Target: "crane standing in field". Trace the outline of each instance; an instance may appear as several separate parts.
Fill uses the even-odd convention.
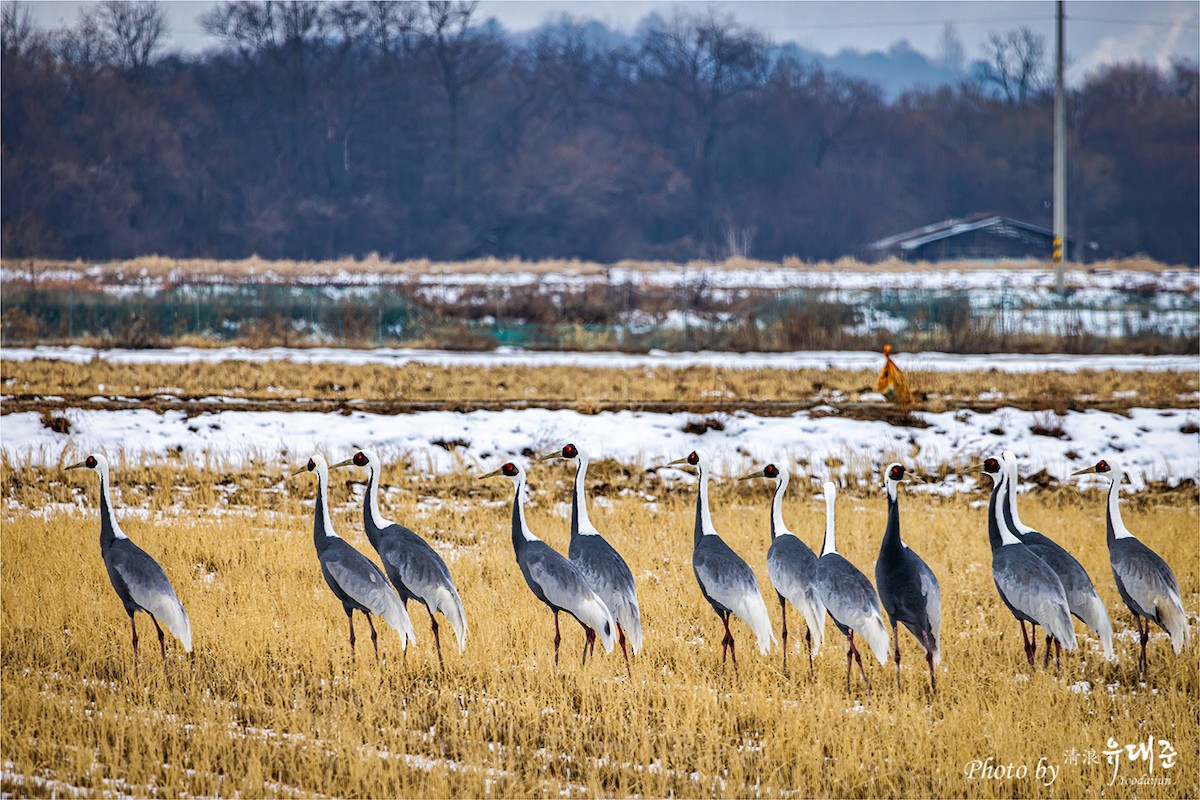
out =
[[[817,562],[817,584],[819,596],[838,629],[847,637],[848,645],[846,676],[846,689],[849,694],[852,665],[856,659],[865,684],[870,685],[853,637],[856,631],[865,638],[881,665],[886,664],[889,650],[889,641],[876,592],[865,575],[837,552],[835,507],[837,486],[827,481],[823,486],[827,514],[825,532],[821,554]]]
[[[416,639],[411,621],[402,602],[382,571],[373,563],[335,533],[329,512],[328,499],[329,472],[325,459],[319,455],[313,455],[306,464],[291,474],[297,475],[307,471],[315,473],[318,479],[318,489],[314,510],[314,542],[323,576],[333,593],[342,604],[349,621],[349,641],[353,656],[356,639],[353,624],[353,611],[358,610],[367,618],[377,660],[379,656],[377,636],[371,616],[378,613],[400,634],[402,647],[406,650],[409,642]]]
[[[1007,490],[1003,510],[1005,522],[1009,529],[1056,573],[1062,583],[1071,613],[1096,632],[1100,638],[1106,659],[1113,660],[1113,633],[1108,613],[1085,569],[1071,554],[1055,542],[1022,522],[1017,509],[1017,483],[1019,478],[1016,457],[1011,451],[1004,451],[1002,457],[1007,483]],[[1050,638],[1047,634],[1044,667],[1048,665]],[[1032,644],[1036,648],[1036,640]]]
[[[150,616],[156,628],[163,660],[164,674],[167,669],[164,634],[159,624],[160,620],[183,645],[186,652],[192,653],[192,636],[189,619],[164,570],[156,561],[127,537],[118,524],[112,507],[109,464],[103,455],[91,454],[84,461],[68,466],[67,470],[85,468],[97,472],[100,482],[101,552],[110,580],[130,619],[131,624],[135,676],[137,672],[138,639],[135,618],[136,611],[143,611]]]
[[[1007,478],[998,459],[989,456],[982,464],[966,469],[967,473],[983,471],[993,478],[994,484],[989,503],[988,520],[988,534],[992,555],[992,571],[995,584],[1002,600],[1016,619],[1020,622],[1027,661],[1032,668],[1037,626],[1041,625],[1055,639],[1057,664],[1059,651],[1063,647],[1070,651],[1076,648],[1076,638],[1064,589],[1060,580],[1053,570],[1029,548],[1023,544],[1007,526],[1003,509]],[[1025,625],[1027,621],[1033,626],[1031,635],[1026,634]]]
[[[1176,655],[1181,652],[1189,637],[1189,627],[1176,577],[1171,569],[1160,556],[1136,538],[1123,523],[1119,506],[1119,486],[1126,475],[1116,464],[1102,460],[1092,467],[1078,471],[1073,475],[1096,474],[1110,481],[1106,510],[1106,536],[1112,571],[1120,595],[1134,616],[1140,640],[1139,672],[1144,674],[1148,665],[1146,651],[1150,633],[1150,620],[1169,633]]]
[[[936,692],[935,664],[940,664],[940,588],[936,577],[928,565],[901,540],[897,490],[899,483],[909,480],[902,465],[893,462],[885,471],[885,485],[887,493],[887,524],[875,567],[876,585],[882,605],[891,622],[895,651],[897,685],[900,689],[900,664],[901,658],[897,623],[902,622],[924,647],[930,674],[932,691]]]
[[[667,466],[684,465],[697,469],[699,482],[694,531],[693,565],[694,573],[702,593],[724,624],[725,634],[723,639],[722,666],[731,654],[736,676],[737,666],[734,638],[729,627],[731,615],[736,615],[750,626],[754,633],[761,653],[768,654],[774,638],[767,609],[753,571],[724,541],[717,532],[712,521],[708,498],[709,466],[706,456],[699,451],[694,451],[684,458],[673,461]]]
[[[627,676],[632,677],[626,643],[626,630],[629,635],[629,644],[635,655],[640,652],[643,640],[639,605],[632,573],[623,558],[600,534],[592,524],[587,511],[585,484],[588,462],[586,455],[573,443],[568,443],[561,450],[545,455],[539,460],[562,459],[573,461],[576,465],[576,473],[573,487],[569,552],[569,561],[579,569],[593,589],[606,604],[616,623],[619,643],[625,658]],[[591,644],[594,655],[594,639]]]
[[[774,481],[776,485],[772,501],[770,520],[771,543],[767,555],[768,575],[776,591],[781,610],[782,624],[783,673],[787,675],[788,636],[786,602],[790,601],[801,613],[806,623],[805,635],[811,675],[813,668],[813,657],[818,651],[823,640],[824,622],[826,610],[818,595],[816,580],[817,555],[797,536],[787,528],[782,515],[782,499],[789,483],[789,473],[773,464],[769,464],[744,476],[740,480],[763,478]]]
[[[594,591],[578,568],[531,532],[526,521],[524,512],[525,470],[514,462],[508,462],[498,469],[483,476],[479,480],[500,476],[510,479],[515,486],[512,515],[512,541],[517,562],[530,590],[553,611],[555,626],[554,649],[556,666],[558,664],[561,636],[558,613],[565,611],[575,617],[585,631],[583,663],[587,663],[588,647],[598,635],[607,654],[614,648],[614,621],[606,604]]]
[[[367,484],[363,507],[364,528],[368,539],[380,556],[386,572],[406,609],[409,600],[413,598],[425,606],[430,617],[439,663],[444,669],[438,624],[435,614],[440,611],[446,618],[454,631],[460,652],[466,647],[467,626],[463,605],[448,568],[438,553],[420,536],[408,528],[383,517],[378,504],[381,463],[374,451],[358,451],[352,458],[333,465],[330,470],[353,465],[367,470]]]

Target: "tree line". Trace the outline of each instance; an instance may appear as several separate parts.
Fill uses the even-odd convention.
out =
[[[598,34],[596,23],[565,17],[527,37],[512,37],[469,2],[234,2],[215,7],[201,21],[217,45],[194,56],[167,52],[164,10],[155,2],[106,2],[87,8],[73,27],[39,32],[19,4],[3,6],[0,184],[4,255],[99,259],[135,256],[329,258],[374,252],[395,258],[575,257],[599,261],[730,257],[825,259],[857,254],[873,239],[952,217],[992,211],[1048,227],[1051,215],[1053,106],[1044,41],[1024,28],[991,36],[978,74],[954,86],[909,91],[890,101],[871,83],[805,63],[720,11],[649,16],[620,43]],[[1146,254],[1171,263],[1200,263],[1200,156],[1197,64],[1180,60],[1165,70],[1134,62],[1097,70],[1070,92],[1069,226],[1075,238],[1097,241],[1104,255]]]

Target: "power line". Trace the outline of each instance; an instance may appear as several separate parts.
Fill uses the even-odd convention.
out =
[[[1109,18],[1102,18],[1067,16],[1068,21],[1075,22],[1086,22],[1108,24],[1117,24],[1139,26],[1149,26],[1173,28],[1175,27],[1200,28],[1200,21],[1184,21],[1174,22],[1143,20],[1136,20]]]

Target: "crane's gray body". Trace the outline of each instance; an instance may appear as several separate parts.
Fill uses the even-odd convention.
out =
[[[819,597],[816,582],[818,557],[807,544],[793,534],[785,533],[774,537],[767,553],[768,575],[781,603],[786,599],[800,609],[807,622],[811,615],[803,609],[806,604],[812,611],[812,619],[824,621],[825,609]],[[821,640],[819,629],[816,633],[818,645]]]
[[[925,562],[901,541],[897,498],[888,495],[888,523],[875,566],[876,586],[882,606],[894,628],[901,622],[924,647],[928,648],[935,662],[940,660],[940,587],[935,575]]]
[[[875,590],[865,575],[840,554],[833,551],[818,557],[816,574],[818,590],[830,616],[842,634],[848,636],[859,629],[865,620],[880,613],[880,606]]]
[[[568,554],[570,562],[579,570],[597,595],[604,601],[617,625],[627,634],[634,653],[639,653],[643,643],[643,635],[638,597],[632,572],[623,558],[592,525],[587,513],[583,484],[588,462],[580,456],[577,460],[577,472],[572,494],[571,528]]]

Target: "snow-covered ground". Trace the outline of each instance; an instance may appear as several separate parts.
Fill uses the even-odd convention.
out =
[[[687,352],[673,353],[654,351],[644,355],[603,352],[563,352],[529,351],[505,347],[483,352],[464,352],[397,348],[357,349],[335,348],[280,348],[253,349],[232,347],[210,349],[183,347],[153,350],[96,349],[71,345],[71,347],[0,348],[0,360],[25,361],[37,358],[83,363],[98,359],[113,364],[170,364],[285,361],[304,364],[380,364],[398,366],[413,363],[435,366],[493,366],[514,365],[540,367],[575,366],[605,368],[683,368],[703,366],[725,369],[824,369],[829,368],[879,370],[883,357],[875,351],[815,351],[780,353]],[[1200,371],[1200,355],[1183,356],[1024,354],[953,354],[931,352],[895,355],[895,362],[905,370],[946,372],[995,370],[1008,373],[1027,373],[1051,371],[1074,372],[1081,370],[1154,371]]]
[[[915,413],[929,427],[897,427],[884,422],[843,419],[830,408],[820,408],[784,418],[742,414],[718,416],[725,428],[700,435],[682,432],[692,415],[622,411],[589,415],[567,410],[528,409],[463,413],[431,412],[397,415],[222,411],[189,417],[181,412],[67,410],[71,434],[49,430],[35,411],[0,416],[0,445],[13,462],[54,464],[95,451],[137,459],[179,452],[183,458],[235,464],[253,461],[264,469],[279,470],[318,451],[341,461],[356,447],[371,447],[390,456],[409,455],[417,468],[442,473],[457,469],[490,469],[528,449],[541,453],[571,440],[594,444],[597,454],[648,468],[704,447],[730,475],[750,463],[785,459],[809,475],[873,475],[890,460],[901,460],[928,474],[943,464],[961,468],[985,454],[1011,449],[1021,457],[1026,475],[1044,469],[1060,480],[1103,457],[1129,470],[1135,488],[1148,480],[1176,483],[1185,478],[1200,479],[1200,437],[1193,431],[1200,420],[1200,410],[1132,409],[1129,416],[1093,410],[1056,417],[1051,413],[1001,409],[993,412]],[[1060,423],[1064,438],[1031,434],[1033,426],[1053,427]],[[466,442],[452,452],[433,443],[437,440]],[[939,488],[949,491],[964,485],[957,477]]]

